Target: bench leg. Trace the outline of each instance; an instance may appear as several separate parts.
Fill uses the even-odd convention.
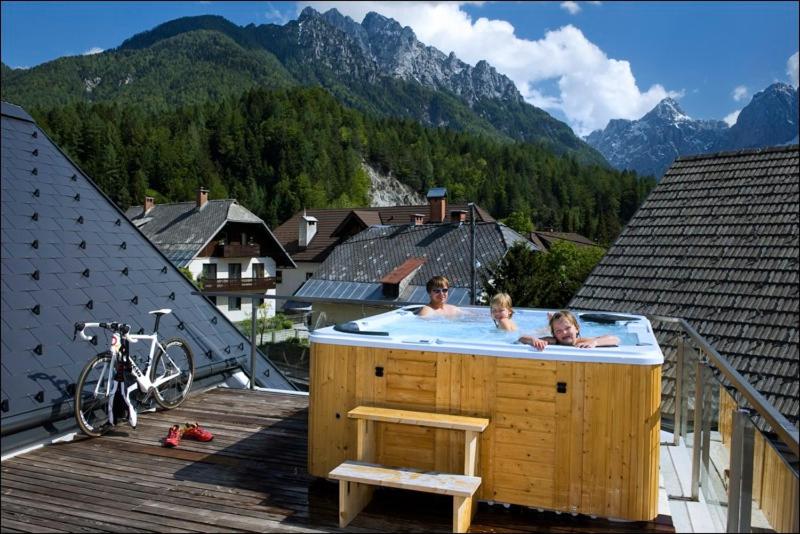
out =
[[[474,514],[474,497],[467,497],[453,496],[453,532],[464,533],[468,531]]]
[[[369,485],[341,480],[339,482],[339,524],[340,528],[345,528],[370,501],[373,495],[374,487]]]

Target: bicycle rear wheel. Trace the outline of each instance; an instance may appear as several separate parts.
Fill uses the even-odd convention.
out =
[[[167,377],[172,377],[155,387],[155,400],[161,407],[169,409],[179,406],[185,399],[193,382],[194,366],[193,354],[187,343],[179,338],[173,338],[163,343],[164,351],[159,350],[154,358],[151,370],[151,379],[154,383]]]
[[[111,388],[109,368],[112,364],[112,358],[107,352],[96,356],[83,368],[76,385],[74,404],[76,421],[81,430],[89,436],[98,437],[104,434],[109,429],[108,418],[108,404]]]

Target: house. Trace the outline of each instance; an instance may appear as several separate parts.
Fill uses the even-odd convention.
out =
[[[552,230],[546,231],[542,231],[534,230],[528,234],[528,239],[542,251],[547,252],[555,243],[562,242],[567,242],[579,247],[597,247],[598,244],[579,234],[571,232],[556,232]]]
[[[149,311],[167,307],[173,311],[161,319],[159,333],[160,338],[180,337],[188,341],[195,358],[195,390],[226,382],[232,385],[247,383],[237,378],[250,371],[250,342],[176,268],[97,186],[68,158],[22,108],[2,102],[2,186],[1,209],[2,314],[1,391],[2,453],[77,430],[73,409],[74,388],[83,365],[109,341],[100,330],[98,346],[72,340],[76,321],[121,321],[132,325],[134,331],[151,332],[155,321]],[[296,389],[267,358],[257,351],[255,384],[280,389]]]
[[[430,300],[425,287],[428,280],[435,275],[445,275],[450,281],[449,303],[456,305],[469,305],[472,280],[470,267],[471,245],[471,227],[459,215],[451,222],[428,224],[413,222],[392,225],[378,224],[366,228],[335,247],[317,269],[295,294],[296,299],[314,303],[313,323],[319,325],[336,323],[372,315],[402,304],[426,303]],[[499,261],[513,244],[521,241],[534,250],[534,245],[523,236],[502,224],[494,221],[475,223],[476,289],[481,290],[481,276],[489,266]]]
[[[209,291],[263,292],[275,295],[276,271],[295,268],[294,262],[262,220],[233,199],[209,200],[207,190],[199,188],[195,202],[156,204],[153,197],[146,197],[143,206],[133,206],[126,211],[126,216],[178,267],[187,268],[195,279],[202,279],[203,289]],[[252,316],[251,298],[230,297],[210,297],[231,321],[240,321]],[[274,300],[265,299],[267,317],[275,314]]]
[[[314,275],[316,271],[338,244],[373,225],[404,225],[412,222],[416,224],[437,224],[449,221],[454,216],[469,223],[469,205],[462,203],[448,205],[446,188],[432,188],[427,195],[428,204],[419,206],[372,207],[352,209],[307,209],[297,213],[277,228],[274,233],[279,242],[296,263],[297,268],[290,271],[279,270],[277,274],[277,295],[292,295],[303,283]],[[476,206],[476,222],[494,222],[493,218],[483,209]],[[308,305],[299,301],[278,301],[278,308],[304,307]]]
[[[800,423],[800,407],[798,375],[800,364],[800,223],[800,170],[798,145],[677,158],[570,303],[570,307],[682,317],[795,427]],[[674,331],[668,323],[653,322],[668,361],[664,368],[662,413],[670,418],[674,412],[675,365]],[[794,465],[785,486],[773,479],[772,488],[782,488],[778,497],[792,503],[794,519],[778,531],[797,530],[797,456],[790,454],[775,466]],[[762,489],[753,488],[771,522],[781,524],[781,520],[765,506],[768,492],[766,483]],[[772,433],[759,416],[754,421],[766,438]],[[742,399],[719,399],[722,404],[734,405]]]

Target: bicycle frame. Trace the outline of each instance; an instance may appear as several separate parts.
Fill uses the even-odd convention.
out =
[[[149,379],[157,347],[164,354],[163,358],[170,359],[166,349],[158,340],[158,333],[148,334],[124,334],[114,331],[111,337],[111,342],[107,351],[111,356],[106,369],[102,369],[100,374],[105,377],[105,394],[109,399],[109,403],[113,403],[113,397],[119,382],[113,377],[118,363],[129,365],[131,371],[137,382],[129,386],[123,392],[123,396],[128,406],[131,425],[135,427],[137,417],[129,396],[137,389],[147,395],[154,391],[160,385],[180,375],[180,371],[169,373],[159,377],[155,380]],[[147,363],[144,372],[140,369],[130,352],[128,343],[137,343],[144,340],[149,340],[150,344]],[[93,337],[88,336],[83,332],[87,328],[99,328],[102,323],[85,323],[79,333],[82,339],[92,341]],[[113,412],[109,404],[109,422],[114,425]],[[99,380],[93,392],[97,395],[101,386]]]

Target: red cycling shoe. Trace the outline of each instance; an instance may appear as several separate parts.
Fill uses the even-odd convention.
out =
[[[183,433],[183,437],[197,440],[203,442],[207,442],[213,440],[213,434],[205,429],[201,428],[198,423],[186,423]]]
[[[164,447],[176,447],[179,445],[183,432],[179,425],[172,425],[168,431],[167,437],[164,440]]]

